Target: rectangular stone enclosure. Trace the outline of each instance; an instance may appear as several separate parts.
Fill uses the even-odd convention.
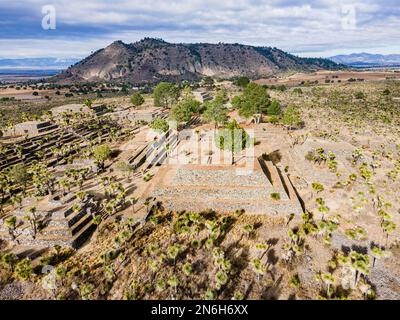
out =
[[[261,214],[278,215],[301,214],[303,210],[299,200],[287,176],[281,173],[273,163],[259,159],[254,162],[254,167],[250,168],[228,165],[164,165],[145,192],[144,197],[155,197],[166,209],[176,211],[197,211],[214,210],[218,212],[228,213],[243,209],[250,214]]]

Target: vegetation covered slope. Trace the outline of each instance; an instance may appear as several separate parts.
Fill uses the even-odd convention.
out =
[[[275,48],[265,47],[256,47],[237,44],[171,44],[162,40],[145,38],[144,40],[131,44],[126,44],[121,41],[116,41],[106,48],[99,50],[54,78],[55,82],[88,81],[93,82],[100,81],[129,82],[137,84],[157,82],[163,80],[178,81],[199,79],[204,76],[212,76],[228,78],[243,75],[254,77],[262,77],[290,70],[301,71],[309,71],[323,69],[339,69],[343,66],[326,59],[299,58]]]

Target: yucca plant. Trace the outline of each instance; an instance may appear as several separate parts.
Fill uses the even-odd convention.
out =
[[[200,241],[196,239],[195,239],[191,241],[191,246],[196,249],[200,247]]]
[[[324,273],[322,274],[321,275],[321,279],[327,287],[327,291],[326,291],[328,299],[329,298],[330,298],[332,293],[331,291],[331,287],[334,283],[334,279],[331,273]]]
[[[254,226],[251,224],[245,224],[243,227],[243,230],[247,235],[249,239],[251,235],[254,231]]]
[[[234,295],[232,299],[233,300],[243,300],[244,298],[244,297],[243,293],[239,291],[235,291]]]
[[[300,280],[298,275],[296,275],[298,274],[294,275],[290,278],[289,285],[293,288],[298,289],[300,286]]]
[[[260,276],[262,276],[266,273],[267,269],[263,263],[262,263],[260,259],[253,259],[251,262],[251,264],[255,273],[257,274],[257,280],[259,283],[260,279]]]
[[[369,267],[370,263],[368,255],[361,254],[357,252],[353,251],[350,253],[350,257],[352,261],[351,265],[351,269],[356,272],[355,273],[355,286],[357,286],[360,276],[360,275],[364,275],[365,276],[369,274]]]
[[[33,271],[33,269],[31,261],[29,258],[25,258],[17,263],[14,271],[18,278],[24,281],[28,280],[31,278]]]
[[[220,289],[223,286],[227,283],[229,279],[227,274],[225,272],[221,271],[220,271],[216,273],[215,278],[216,284],[216,288]]]
[[[373,257],[373,263],[372,267],[375,267],[376,261],[377,260],[383,258],[385,254],[384,250],[383,250],[377,246],[375,246],[371,248],[371,254]]]
[[[193,274],[193,267],[191,263],[189,262],[188,262],[184,264],[182,268],[183,273],[188,276],[192,274]]]
[[[157,281],[156,284],[156,290],[160,292],[164,291],[165,290],[167,286],[167,282],[165,280],[161,279]]]
[[[177,288],[179,284],[178,278],[174,275],[170,277],[167,281],[168,285],[174,289],[174,293],[176,294],[177,292]],[[173,297],[172,295],[171,293],[171,297]]]
[[[12,216],[5,219],[4,223],[8,230],[8,232],[13,241],[14,240],[16,239],[15,230],[16,230],[17,218],[14,216]]]
[[[261,252],[261,256],[260,258],[261,260],[263,256],[267,253],[270,248],[270,245],[266,243],[257,243],[255,246],[256,249]]]
[[[204,295],[204,299],[207,300],[214,300],[216,299],[216,295],[214,291],[215,290],[209,289],[208,288]]]
[[[14,266],[17,260],[17,258],[15,254],[11,253],[6,253],[2,255],[1,256],[1,262],[10,269],[11,272],[15,271],[14,270]]]
[[[173,264],[175,265],[175,263],[176,259],[180,252],[180,247],[177,245],[173,245],[168,248],[167,253],[168,257],[173,260]]]
[[[159,250],[159,249],[158,245],[154,244],[149,244],[147,248],[147,252],[151,255],[153,256],[154,255],[158,254]]]

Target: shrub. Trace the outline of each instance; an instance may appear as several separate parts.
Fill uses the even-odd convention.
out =
[[[355,93],[355,98],[358,99],[364,99],[365,98],[365,94],[364,93],[360,91],[360,92]]]
[[[294,107],[290,106],[291,107],[286,108],[282,116],[281,123],[289,127],[290,129],[294,127],[299,127],[303,125],[299,110]]]
[[[293,93],[298,94],[302,94],[303,92],[301,88],[295,88],[294,90],[293,88]]]
[[[234,82],[235,84],[236,85],[240,87],[244,88],[250,83],[250,79],[247,77],[244,76],[240,77]]]
[[[143,96],[139,93],[138,92],[134,94],[133,94],[131,98],[131,102],[133,106],[137,107],[143,104],[145,100],[144,100]]]
[[[169,128],[169,124],[168,123],[165,119],[158,118],[154,120],[153,121],[150,125],[149,125],[151,129],[152,129],[160,133],[167,132]]]
[[[281,197],[279,193],[271,193],[271,199],[276,200],[274,201],[278,201],[282,198]]]
[[[281,107],[278,101],[274,100],[270,103],[270,104],[267,109],[267,113],[268,115],[272,115],[277,116],[281,114]]]

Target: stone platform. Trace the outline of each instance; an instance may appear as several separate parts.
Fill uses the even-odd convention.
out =
[[[171,210],[203,211],[209,209],[224,213],[232,212],[242,209],[249,214],[265,214],[274,215],[301,214],[303,211],[298,198],[288,178],[277,169],[272,163],[260,159],[254,161],[254,166],[208,165],[189,164],[185,165],[163,165],[158,173],[144,193],[142,198],[154,197],[161,202],[166,209]],[[272,194],[279,194],[279,201],[273,198]]]
[[[47,205],[46,210],[41,210],[40,206],[36,214],[42,227],[34,239],[31,228],[25,218],[28,214],[26,208],[17,210],[11,214],[17,218],[17,227],[15,231],[16,241],[14,242],[20,246],[32,246],[46,248],[50,248],[56,245],[60,245],[64,247],[70,247],[77,249],[83,245],[90,237],[96,228],[92,217],[91,212],[100,212],[96,202],[88,201],[80,202],[75,199],[71,199],[66,203],[52,201]],[[3,219],[0,219],[0,239],[8,241],[13,241],[5,224]],[[73,204],[79,204],[81,207],[78,211],[73,211]]]

